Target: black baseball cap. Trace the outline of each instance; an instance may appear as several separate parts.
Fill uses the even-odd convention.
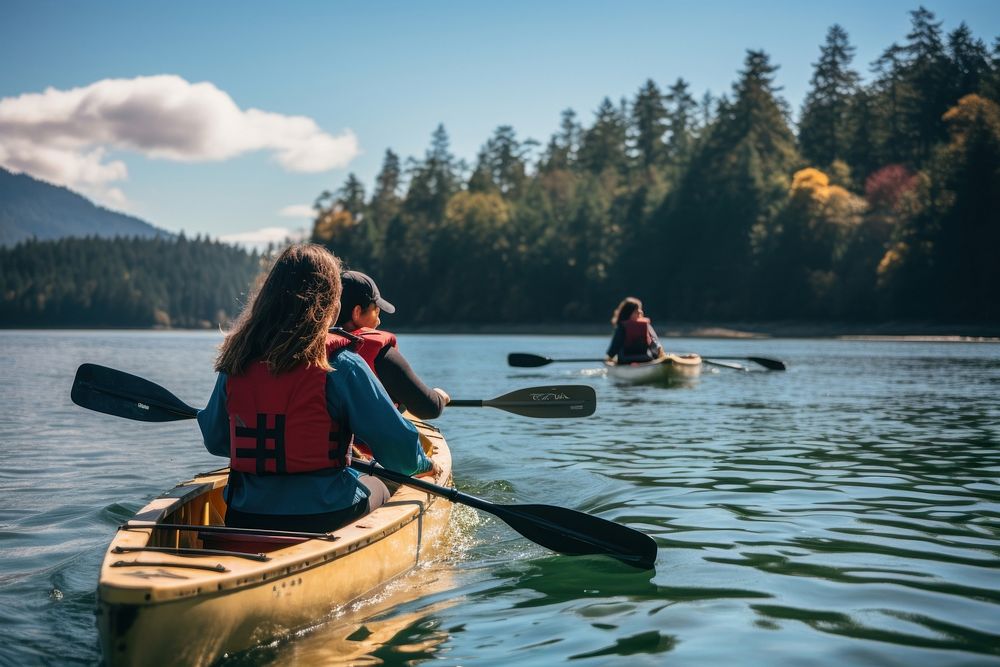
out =
[[[377,304],[383,312],[391,314],[395,312],[395,308],[392,304],[381,297],[379,290],[374,280],[366,274],[358,271],[347,271],[341,274],[342,289],[341,304],[341,313],[348,316],[356,305],[366,308],[373,303]]]

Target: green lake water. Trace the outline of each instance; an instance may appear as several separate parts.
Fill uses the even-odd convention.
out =
[[[581,420],[531,420],[491,409],[450,409],[437,422],[452,447],[457,488],[497,503],[553,503],[624,523],[652,535],[660,548],[655,571],[641,572],[604,557],[559,557],[518,536],[499,519],[456,507],[447,553],[364,598],[330,612],[294,636],[222,661],[226,665],[402,664],[481,665],[1000,665],[1000,344],[780,340],[666,339],[669,351],[777,357],[790,364],[787,373],[711,369],[690,385],[675,387],[625,387],[604,376],[597,364],[556,364],[534,369],[509,368],[505,354],[516,351],[571,358],[601,358],[607,340],[598,337],[401,335],[401,348],[426,383],[446,388],[454,398],[490,398],[520,387],[557,383],[590,383],[598,393],[598,412]],[[2,331],[0,340],[0,613],[0,665],[96,664],[101,661],[93,615],[98,568],[116,526],[174,483],[226,463],[203,450],[195,423],[141,424],[84,411],[70,403],[69,391],[77,364],[92,361],[150,378],[192,405],[203,406],[213,386],[212,359],[220,334],[193,332]]]

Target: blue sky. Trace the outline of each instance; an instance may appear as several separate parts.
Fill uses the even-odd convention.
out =
[[[322,189],[337,189],[352,170],[370,188],[387,147],[404,157],[423,155],[435,125],[445,123],[455,155],[470,160],[498,125],[511,124],[520,136],[545,142],[558,125],[561,110],[572,107],[586,125],[603,97],[632,96],[649,77],[665,88],[678,77],[686,78],[696,95],[728,92],[748,48],[765,49],[780,68],[776,78],[792,108],[798,110],[829,25],[841,23],[856,49],[855,67],[867,77],[869,64],[892,42],[904,40],[916,2],[843,0],[835,3],[706,1],[702,2],[334,2],[66,2],[1,0],[0,9],[0,164],[64,183],[108,205],[134,213],[165,229],[230,237],[271,228],[305,228],[309,221],[279,212],[311,203]],[[950,32],[964,20],[989,46],[1000,33],[1000,0],[935,0],[924,3]],[[89,109],[90,117],[63,117],[71,99],[76,110]],[[41,118],[29,131],[16,123],[34,114]]]

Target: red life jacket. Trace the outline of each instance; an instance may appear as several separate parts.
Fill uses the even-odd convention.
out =
[[[243,375],[227,377],[226,390],[230,430],[230,466],[233,470],[261,475],[272,474],[291,474],[348,467],[353,436],[347,424],[335,421],[328,412],[326,398],[326,371],[320,367],[303,365],[293,370],[276,376],[271,374],[263,360],[253,363]],[[352,343],[347,339],[329,333],[327,340],[327,356],[331,357]]]
[[[360,342],[356,343],[353,349],[363,358],[371,369],[375,374],[375,360],[379,353],[387,346],[397,347],[397,340],[394,334],[380,330],[363,327],[349,332],[353,335],[362,338]]]
[[[387,346],[397,347],[397,340],[394,334],[371,328],[362,327],[348,333],[358,337],[361,341],[355,342],[353,350],[361,356],[376,376],[375,361],[380,352]],[[372,452],[369,446],[361,441],[353,443],[362,457],[373,458]],[[399,404],[394,402],[395,407],[399,408]]]
[[[632,320],[628,320],[623,323],[625,331],[623,347],[623,354],[630,356],[640,356],[649,354],[649,349],[653,340],[650,322],[648,318],[641,317]]]

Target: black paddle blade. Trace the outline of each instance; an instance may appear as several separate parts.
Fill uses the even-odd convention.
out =
[[[426,480],[412,477],[384,468],[372,461],[366,462],[354,459],[350,467],[365,473],[420,489],[445,498],[454,503],[462,504],[493,514],[505,522],[524,537],[556,552],[571,555],[599,554],[612,556],[632,566],[647,569],[654,568],[657,548],[653,539],[634,529],[577,511],[550,505],[499,505],[461,492],[456,489],[437,485]]]
[[[558,385],[526,388],[517,390],[494,399],[483,401],[483,405],[498,408],[522,416],[538,418],[549,418],[586,417],[592,415],[596,409],[596,391],[588,385]]]
[[[750,356],[746,357],[730,356],[713,356],[712,359],[743,360],[748,360],[758,364],[770,370],[786,370],[786,366],[782,361],[770,358]]]
[[[758,357],[747,357],[749,360],[759,364],[764,367],[770,370],[778,370],[782,371],[786,370],[786,366],[782,361],[768,358]]]
[[[637,568],[648,569],[654,568],[657,552],[657,545],[653,539],[641,532],[602,518],[566,508],[547,505],[494,505],[490,511],[503,520],[521,535],[553,551],[567,555],[608,555]]]
[[[82,407],[103,413],[139,421],[162,422],[194,418],[198,410],[186,404],[162,387],[142,378],[110,368],[94,364],[83,364],[78,368],[71,392],[71,400]]]
[[[525,353],[510,353],[508,356],[508,365],[515,367],[538,367],[546,365],[552,362],[551,359],[537,355]]]

